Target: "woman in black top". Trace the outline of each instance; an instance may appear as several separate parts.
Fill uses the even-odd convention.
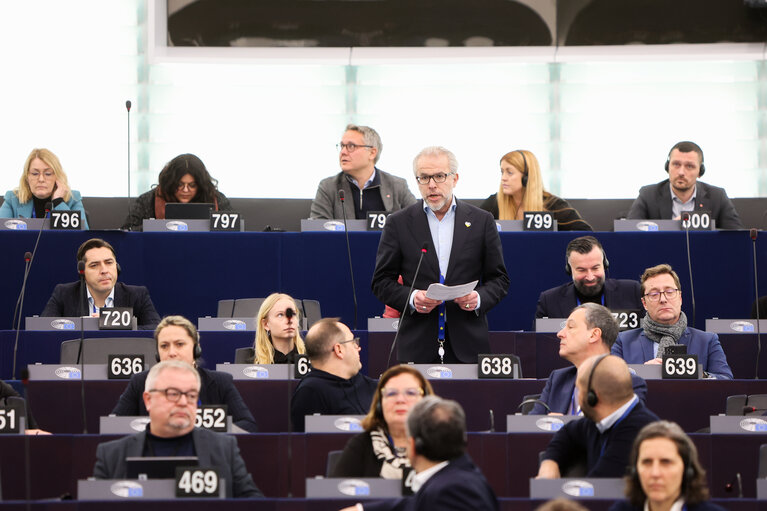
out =
[[[515,150],[504,155],[500,160],[501,174],[501,180],[499,192],[486,199],[480,207],[489,212],[497,219],[504,220],[522,220],[526,211],[550,211],[558,223],[558,230],[562,231],[569,230],[592,231],[591,226],[581,218],[580,214],[564,200],[544,190],[538,161],[534,154],[525,150]]]
[[[169,161],[159,174],[157,186],[140,195],[131,206],[129,214],[121,228],[131,230],[142,230],[143,220],[152,218],[165,219],[165,204],[170,203],[213,203],[215,211],[222,211],[231,210],[230,202],[217,188],[217,181],[211,177],[202,161],[194,154],[182,154]]]
[[[331,477],[381,477],[387,479],[398,479],[402,477],[402,469],[411,465],[406,455],[406,444],[407,440],[405,425],[407,413],[423,396],[433,394],[432,387],[419,371],[406,365],[399,365],[390,368],[381,376],[369,412],[362,422],[364,432],[352,437],[345,447],[341,457],[331,473]]]
[[[294,363],[295,356],[306,352],[303,340],[300,335],[300,311],[292,297],[286,294],[278,293],[273,293],[264,300],[258,312],[254,348],[255,356],[253,364],[275,364]]]

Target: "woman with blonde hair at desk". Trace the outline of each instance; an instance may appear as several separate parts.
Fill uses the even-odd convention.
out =
[[[306,350],[300,334],[300,310],[292,297],[286,294],[278,293],[273,293],[266,298],[262,304],[257,315],[256,336],[254,343],[254,364],[276,364],[293,363],[297,354],[305,354]]]

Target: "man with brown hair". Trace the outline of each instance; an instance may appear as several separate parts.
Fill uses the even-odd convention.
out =
[[[641,321],[641,328],[620,333],[610,352],[620,357],[630,364],[660,364],[667,347],[679,344],[686,345],[688,354],[697,354],[698,361],[707,377],[719,379],[733,379],[733,374],[728,364],[717,335],[688,327],[686,314],[681,311],[682,300],[680,280],[669,264],[661,264],[645,270],[641,279],[642,301],[647,313]]]

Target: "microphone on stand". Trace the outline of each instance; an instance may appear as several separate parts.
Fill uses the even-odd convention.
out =
[[[424,256],[427,252],[428,248],[428,242],[424,242],[422,246],[420,256],[410,288],[407,294],[406,301],[402,310],[394,339],[391,345],[386,366],[388,368],[390,364],[392,354],[400,333],[402,325],[407,315],[410,300],[420,268]]]
[[[87,425],[85,396],[84,359],[83,353],[84,337],[84,318],[88,315],[86,311],[88,307],[87,302],[86,285],[84,276],[85,266],[85,262],[81,260],[78,263],[78,271],[80,279],[81,311],[80,318],[80,339],[78,351],[77,362],[80,366],[81,390],[81,401],[83,425],[83,433],[88,434]]]
[[[689,235],[689,231],[691,223],[690,216],[691,216],[689,212],[682,212],[681,215],[682,225],[684,228],[686,235],[686,250],[688,263],[688,267],[690,279],[692,311],[692,326],[696,327],[696,306],[693,279],[693,274],[691,264],[691,255]]]
[[[754,277],[755,296],[756,304],[756,321],[757,343],[756,370],[755,379],[759,378],[758,372],[759,368],[759,362],[761,350],[760,308],[759,299],[757,265],[756,242],[758,234],[758,230],[753,227],[750,231],[750,237],[752,241],[753,253]]]
[[[131,157],[130,146],[130,112],[132,104],[130,100],[127,100],[125,104],[127,112],[127,183],[128,181],[127,194],[128,214],[130,214],[131,185],[130,184],[130,161]]]
[[[347,252],[349,263],[350,274],[353,297],[354,311],[354,330],[357,331],[358,307],[352,262],[348,230],[347,221],[344,205],[345,199],[344,190],[340,189],[338,191],[338,196],[341,203],[342,215],[343,215],[344,229],[346,240]]]

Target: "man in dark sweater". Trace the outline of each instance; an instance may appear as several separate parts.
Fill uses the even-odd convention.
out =
[[[559,478],[565,476],[582,461],[586,462],[586,477],[605,477],[618,478],[624,476],[633,442],[640,429],[649,423],[660,419],[645,407],[633,392],[631,374],[625,362],[618,357],[611,355],[600,355],[589,359],[582,363],[578,370],[576,385],[581,407],[585,417],[568,423],[555,434],[546,451],[538,473],[537,478]]]
[[[306,352],[312,367],[311,372],[304,377],[294,392],[291,403],[291,418],[294,431],[304,432],[305,416],[317,413],[327,415],[363,415],[368,412],[376,387],[377,381],[359,373],[361,368],[359,339],[353,335],[350,329],[336,318],[326,318],[317,322],[307,333],[305,340]]]

